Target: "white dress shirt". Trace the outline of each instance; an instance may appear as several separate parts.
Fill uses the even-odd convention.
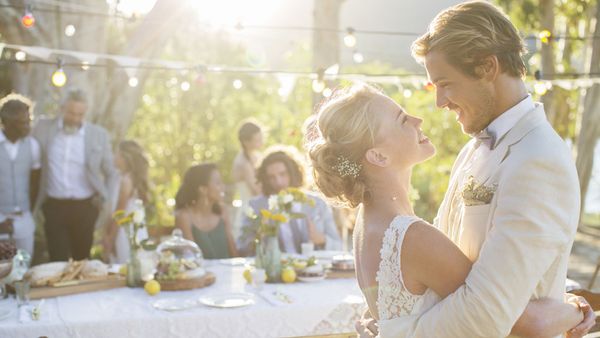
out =
[[[60,199],[85,199],[90,197],[94,194],[94,190],[88,179],[86,174],[85,155],[85,124],[76,132],[72,134],[65,133],[63,126],[63,120],[59,118],[59,131],[49,145],[48,158],[49,165],[48,188],[47,195],[53,198]]]
[[[503,113],[490,123],[486,129],[491,133],[495,135],[495,146],[504,136],[510,130],[511,130],[522,117],[529,112],[535,109],[535,105],[531,96],[527,95],[524,99]],[[485,146],[479,146],[475,151],[471,163],[475,172],[478,170],[478,166],[484,165],[486,164],[492,150]],[[472,169],[469,166],[467,170]]]
[[[8,154],[10,159],[14,161],[17,157],[19,146],[28,140],[30,144],[33,162],[31,170],[41,169],[41,158],[40,147],[37,141],[33,137],[27,136],[28,137],[18,139],[17,142],[13,143],[9,140],[8,140],[3,132],[0,132],[0,145],[2,143]]]

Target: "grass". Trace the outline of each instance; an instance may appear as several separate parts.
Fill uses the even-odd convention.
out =
[[[600,213],[596,214],[584,213],[582,216],[581,223],[587,225],[587,226],[600,227]]]

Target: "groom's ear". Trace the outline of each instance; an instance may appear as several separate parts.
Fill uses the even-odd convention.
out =
[[[482,62],[476,67],[475,71],[478,77],[486,80],[491,81],[495,80],[498,75],[501,71],[499,61],[496,55],[491,55],[484,58]]]
[[[365,157],[368,163],[381,167],[385,167],[389,164],[389,159],[386,155],[376,148],[372,148],[366,151]]]

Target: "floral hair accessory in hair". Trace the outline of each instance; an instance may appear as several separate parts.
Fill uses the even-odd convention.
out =
[[[339,175],[343,178],[349,176],[354,178],[358,177],[362,168],[362,165],[350,160],[344,156],[341,155],[337,157],[337,164],[332,168],[337,171]]]

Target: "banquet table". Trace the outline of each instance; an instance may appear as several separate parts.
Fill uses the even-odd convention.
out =
[[[0,300],[0,310],[8,309],[10,314],[0,321],[0,337],[113,337],[284,337],[353,332],[355,320],[359,318],[366,305],[354,278],[326,279],[318,282],[283,284],[265,284],[259,289],[247,284],[243,278],[244,265],[236,265],[227,260],[206,261],[206,269],[216,275],[216,281],[213,285],[199,289],[184,291],[163,291],[155,296],[150,296],[141,288],[122,288],[54,298],[45,300],[40,320],[32,321],[29,316],[21,315],[14,298]],[[241,292],[252,294],[255,304],[234,308],[219,308],[209,307],[200,303],[188,309],[177,311],[165,311],[154,308],[153,304],[158,300],[175,298],[182,301],[195,301],[203,297],[234,293]],[[272,296],[276,292],[287,296],[291,304]],[[40,301],[30,301],[34,305]]]

